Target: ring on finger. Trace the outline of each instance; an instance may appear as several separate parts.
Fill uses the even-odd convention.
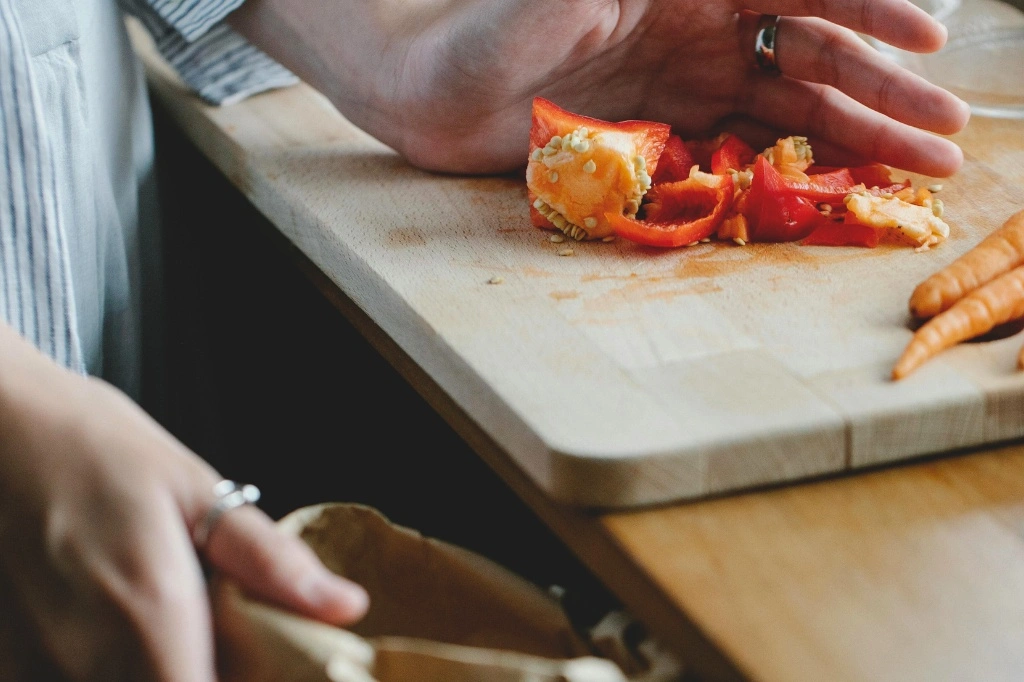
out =
[[[758,21],[755,37],[754,54],[757,66],[762,72],[772,75],[779,75],[781,72],[777,64],[776,55],[776,41],[780,17],[776,15],[761,15]]]
[[[225,479],[214,485],[213,490],[216,499],[204,516],[195,527],[193,531],[193,541],[197,549],[204,550],[217,523],[227,511],[248,504],[254,504],[260,499],[260,492],[257,486],[250,484],[242,484]]]

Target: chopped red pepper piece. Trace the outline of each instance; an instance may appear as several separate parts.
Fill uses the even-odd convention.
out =
[[[630,120],[619,122],[610,122],[570,112],[543,98],[537,96],[533,102],[533,114],[530,134],[531,152],[536,148],[542,148],[556,135],[563,136],[581,127],[586,127],[592,132],[619,132],[629,134],[638,152],[645,157],[647,173],[656,172],[657,164],[670,133],[670,126],[662,123],[639,120]]]
[[[662,247],[676,247],[685,245],[712,235],[721,223],[731,203],[733,194],[733,185],[731,176],[713,176],[705,174],[701,177],[691,177],[681,181],[656,185],[648,192],[644,206],[646,219],[640,220],[617,214],[605,214],[615,233],[640,244]]]
[[[848,169],[843,168],[826,173],[808,175],[808,182],[803,182],[787,177],[781,176],[786,189],[815,203],[827,203],[838,206],[843,205],[843,199],[854,189],[857,184]]]
[[[885,187],[894,184],[892,180],[892,169],[884,164],[876,163],[859,166],[850,167],[849,170],[855,182],[864,184],[867,188],[876,187]]]
[[[887,186],[881,187],[872,186],[865,191],[875,196],[880,196],[888,194],[895,194],[906,188],[911,187],[911,183],[910,179],[907,179],[902,182],[891,184]]]
[[[652,184],[656,185],[669,182],[674,182],[686,179],[689,175],[691,167],[695,164],[693,156],[679,135],[671,134],[667,142],[652,176]]]
[[[869,193],[876,195],[888,193],[895,193],[912,185],[909,178],[899,182],[892,181],[892,168],[880,163],[873,163],[860,166],[848,167],[814,166],[808,169],[808,173],[825,174],[837,171],[847,171],[853,179],[853,183],[863,185]]]
[[[795,241],[806,237],[825,219],[813,200],[801,195],[763,156],[758,156],[753,171],[753,178],[745,201],[744,214],[749,224],[750,236],[753,241],[766,242]]]
[[[821,174],[844,169],[850,173],[855,183],[863,184],[868,188],[876,186],[883,187],[894,184],[891,178],[892,168],[880,163],[871,163],[866,165],[847,167],[827,166],[815,165],[808,169],[807,173]]]
[[[727,173],[731,170],[739,171],[744,169],[752,163],[757,153],[754,149],[736,135],[725,133],[721,138],[721,144],[712,154],[710,164],[712,173],[721,175]]]
[[[647,121],[608,122],[568,112],[543,98],[535,98],[530,153],[526,176],[533,224],[544,227],[556,227],[578,239],[592,239],[615,233],[638,243],[662,247],[678,247],[718,233],[720,237],[748,241],[800,241],[808,245],[876,247],[884,232],[847,210],[843,200],[853,193],[882,196],[886,202],[900,200],[910,205],[929,206],[930,192],[922,187],[915,194],[910,179],[893,183],[891,167],[876,162],[854,167],[811,166],[811,153],[803,138],[784,138],[774,148],[779,167],[774,166],[768,151],[760,156],[740,138],[727,132],[710,139],[687,141],[671,133],[668,125]],[[733,171],[749,171],[738,176],[749,187],[735,193]],[[797,163],[779,161],[794,156]],[[861,196],[852,199],[853,203],[870,198]]]
[[[692,140],[686,140],[684,143],[693,159],[693,163],[698,166],[701,171],[710,173],[711,169],[711,158],[715,150],[720,146],[721,141],[721,136],[713,138]]]
[[[532,124],[530,134],[530,154],[526,172],[531,221],[539,227],[557,227],[577,238],[598,238],[611,234],[612,229],[603,216],[610,212],[635,214],[645,191],[651,186],[652,178],[671,130],[667,124],[636,120],[613,123],[569,112],[540,97],[534,99]]]
[[[801,241],[801,245],[844,246],[853,246],[873,248],[879,244],[879,233],[877,229],[854,222],[839,222],[830,220],[823,223],[816,228],[805,238]]]

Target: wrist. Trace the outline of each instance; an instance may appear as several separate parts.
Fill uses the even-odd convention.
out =
[[[78,385],[76,381],[86,381],[86,377],[80,376],[60,366],[30,343],[9,326],[0,321],[0,458],[7,454],[5,450],[15,438],[24,424],[38,420],[43,413],[52,411],[49,406],[61,405],[75,393]]]
[[[480,128],[463,124],[473,107],[453,92],[449,82],[438,71],[443,38],[450,31],[441,27],[448,23],[447,8],[432,2],[405,3],[374,0],[366,2],[344,2],[321,0],[249,0],[227,18],[231,27],[324,95],[349,122],[398,152],[415,165],[432,170],[494,172],[494,166],[473,168],[468,150],[474,148],[471,139]]]
[[[348,117],[357,102],[373,102],[373,94],[369,87],[375,80],[365,76],[367,55],[379,58],[381,53],[380,44],[388,38],[378,20],[372,15],[377,3],[322,0],[249,0],[227,17],[227,23],[247,40],[276,60],[330,100]]]

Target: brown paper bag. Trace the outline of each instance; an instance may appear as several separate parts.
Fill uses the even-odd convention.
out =
[[[308,620],[246,598],[234,585],[219,579],[214,586],[215,614],[223,681],[228,682],[631,682],[666,682],[681,677],[681,666],[655,647],[638,648],[598,646],[577,634],[556,600],[532,584],[479,555],[395,525],[371,508],[348,504],[324,504],[300,509],[280,521],[282,528],[303,538],[332,570],[365,586],[372,604],[366,618],[349,631]],[[621,623],[623,614],[616,614],[595,628],[607,633]],[[594,654],[618,656],[617,663]]]

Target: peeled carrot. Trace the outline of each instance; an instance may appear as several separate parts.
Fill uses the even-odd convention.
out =
[[[938,353],[960,342],[986,333],[998,325],[1024,317],[1024,266],[1018,266],[972,291],[944,311],[938,314],[917,330],[893,369],[892,378],[896,380],[903,378]]]
[[[909,304],[910,312],[918,318],[928,318],[937,315],[971,292],[1002,274],[1024,263],[1024,209],[1013,215],[999,228],[990,234],[969,251],[917,286],[910,298]]]

